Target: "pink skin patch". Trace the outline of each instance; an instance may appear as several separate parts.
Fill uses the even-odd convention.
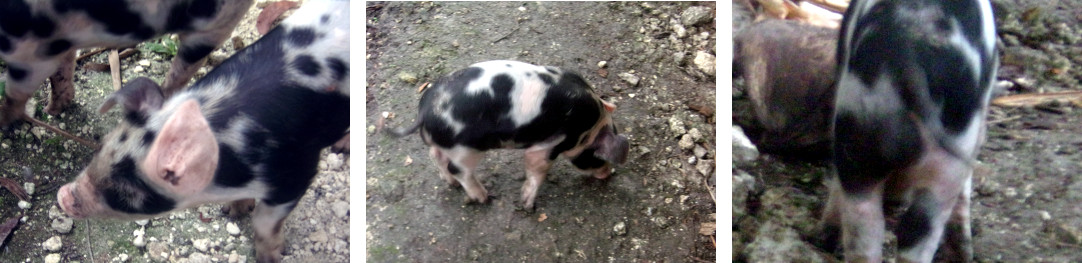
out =
[[[201,113],[197,102],[193,99],[182,103],[164,125],[159,135],[151,146],[141,168],[148,177],[150,182],[172,194],[183,197],[192,196],[200,193],[210,184],[217,166],[218,158],[218,144],[206,120]]]
[[[102,213],[103,208],[95,193],[97,192],[92,183],[89,182],[89,177],[84,174],[80,174],[76,181],[65,185],[60,188],[57,195],[57,200],[62,211],[66,214],[74,218],[79,219],[84,218]]]

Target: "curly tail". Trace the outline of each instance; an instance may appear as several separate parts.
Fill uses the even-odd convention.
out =
[[[385,127],[383,130],[386,135],[391,136],[394,138],[400,138],[407,135],[411,134],[417,131],[420,127],[422,122],[421,121],[423,118],[420,117],[415,120],[415,122],[408,127],[404,128],[396,128],[398,129]]]

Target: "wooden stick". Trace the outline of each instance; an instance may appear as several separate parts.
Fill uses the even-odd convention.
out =
[[[89,147],[92,149],[98,149],[99,145],[95,142],[78,137],[68,133],[58,128],[52,126],[34,118],[27,115],[27,120],[33,124],[39,126],[43,127],[55,133],[73,140]]]
[[[77,57],[76,61],[80,61],[85,59],[89,57],[97,54],[102,52],[106,50],[108,50],[108,48],[101,48],[99,49],[98,49],[88,52]]]
[[[109,62],[110,64],[113,83],[115,90],[119,90],[121,87],[121,82],[120,61],[119,54],[117,49],[111,49],[109,55]]]

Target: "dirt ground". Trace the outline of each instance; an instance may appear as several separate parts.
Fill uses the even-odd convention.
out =
[[[978,262],[1082,262],[1082,209],[1077,205],[1082,199],[1082,178],[1078,174],[1082,167],[1082,109],[1082,104],[1061,101],[1021,107],[991,107],[986,140],[978,157],[980,164],[974,179],[974,192],[972,209],[975,257]],[[1082,89],[1078,84],[1082,77],[1082,1],[993,0],[1002,62],[998,76],[1004,89],[997,96],[1044,92],[1075,91]],[[753,178],[754,185],[737,194],[747,194],[746,203],[734,204],[745,209],[746,213],[734,215],[734,261],[753,261],[751,245],[760,239],[776,238],[762,233],[761,229],[792,229],[803,237],[792,247],[811,247],[804,241],[811,234],[827,195],[822,179],[831,172],[824,162],[785,160],[778,156],[764,155],[755,161],[734,164],[734,176],[745,173]],[[734,123],[750,123],[749,100],[742,95],[733,97]],[[800,259],[811,262],[829,262],[837,259],[815,250]],[[742,6],[734,4],[734,27],[742,27],[748,20]],[[738,79],[735,90],[743,89]],[[791,249],[775,247],[776,251]]]
[[[56,192],[61,185],[75,178],[91,158],[94,150],[39,128],[27,124],[0,130],[0,177],[12,179],[21,187],[26,183],[34,183],[29,209],[19,208],[19,199],[6,190],[0,189],[0,220],[22,217],[21,221],[0,249],[0,262],[254,262],[253,234],[249,218],[230,219],[219,211],[221,205],[206,205],[141,222],[90,219],[76,220],[63,216],[56,204]],[[329,154],[325,149],[314,184],[285,223],[285,262],[311,262],[316,259],[337,262],[349,260],[349,154]],[[88,70],[82,66],[91,63],[107,63],[106,55],[102,53],[80,62],[75,71],[76,100],[61,116],[49,116],[41,111],[46,101],[48,88],[40,89],[35,98],[37,102],[35,117],[83,138],[98,140],[120,120],[117,109],[102,115],[96,111],[113,89],[109,73]],[[169,68],[172,57],[150,51],[146,44],[140,44],[136,55],[121,60],[124,81],[142,76],[161,82]],[[255,21],[267,1],[258,0],[232,34],[248,45],[260,37],[255,28]],[[210,60],[222,61],[236,51],[231,41],[212,53]],[[202,68],[194,79],[198,79],[213,67]],[[6,66],[0,66],[0,71],[7,71]]]
[[[367,206],[367,260],[375,262],[604,262],[715,262],[713,198],[715,145],[714,112],[716,96],[713,67],[716,32],[713,20],[715,3],[565,2],[481,2],[467,3],[439,2],[369,2],[365,19],[367,28],[366,168]],[[500,150],[488,153],[479,168],[481,180],[493,198],[486,204],[466,204],[464,191],[441,180],[418,135],[395,139],[377,133],[379,122],[393,128],[408,125],[417,117],[418,86],[476,62],[506,58],[580,72],[604,97],[618,106],[614,117],[622,133],[628,136],[632,145],[627,164],[617,168],[615,176],[601,181],[578,173],[565,161],[557,161],[541,189],[534,212],[514,208],[524,177],[521,150]],[[708,22],[682,21],[683,17],[692,17],[694,7],[705,7]],[[707,235],[699,234],[705,224]]]

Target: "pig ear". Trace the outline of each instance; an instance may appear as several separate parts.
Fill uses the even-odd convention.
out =
[[[99,113],[104,113],[111,109],[115,104],[119,103],[123,106],[125,111],[146,113],[158,110],[161,106],[164,98],[159,84],[145,77],[139,77],[127,83],[119,90],[110,95],[99,109]]]
[[[595,139],[591,148],[596,148],[594,155],[601,159],[614,163],[624,164],[630,147],[626,137],[608,131],[609,127],[605,126],[599,133]]]
[[[608,102],[604,100],[601,100],[606,111],[610,113],[614,112],[616,108],[616,105]]]
[[[167,121],[151,146],[142,167],[144,172],[152,182],[174,194],[181,196],[190,196],[202,192],[210,183],[217,168],[218,156],[218,145],[213,133],[194,99],[182,103]]]

